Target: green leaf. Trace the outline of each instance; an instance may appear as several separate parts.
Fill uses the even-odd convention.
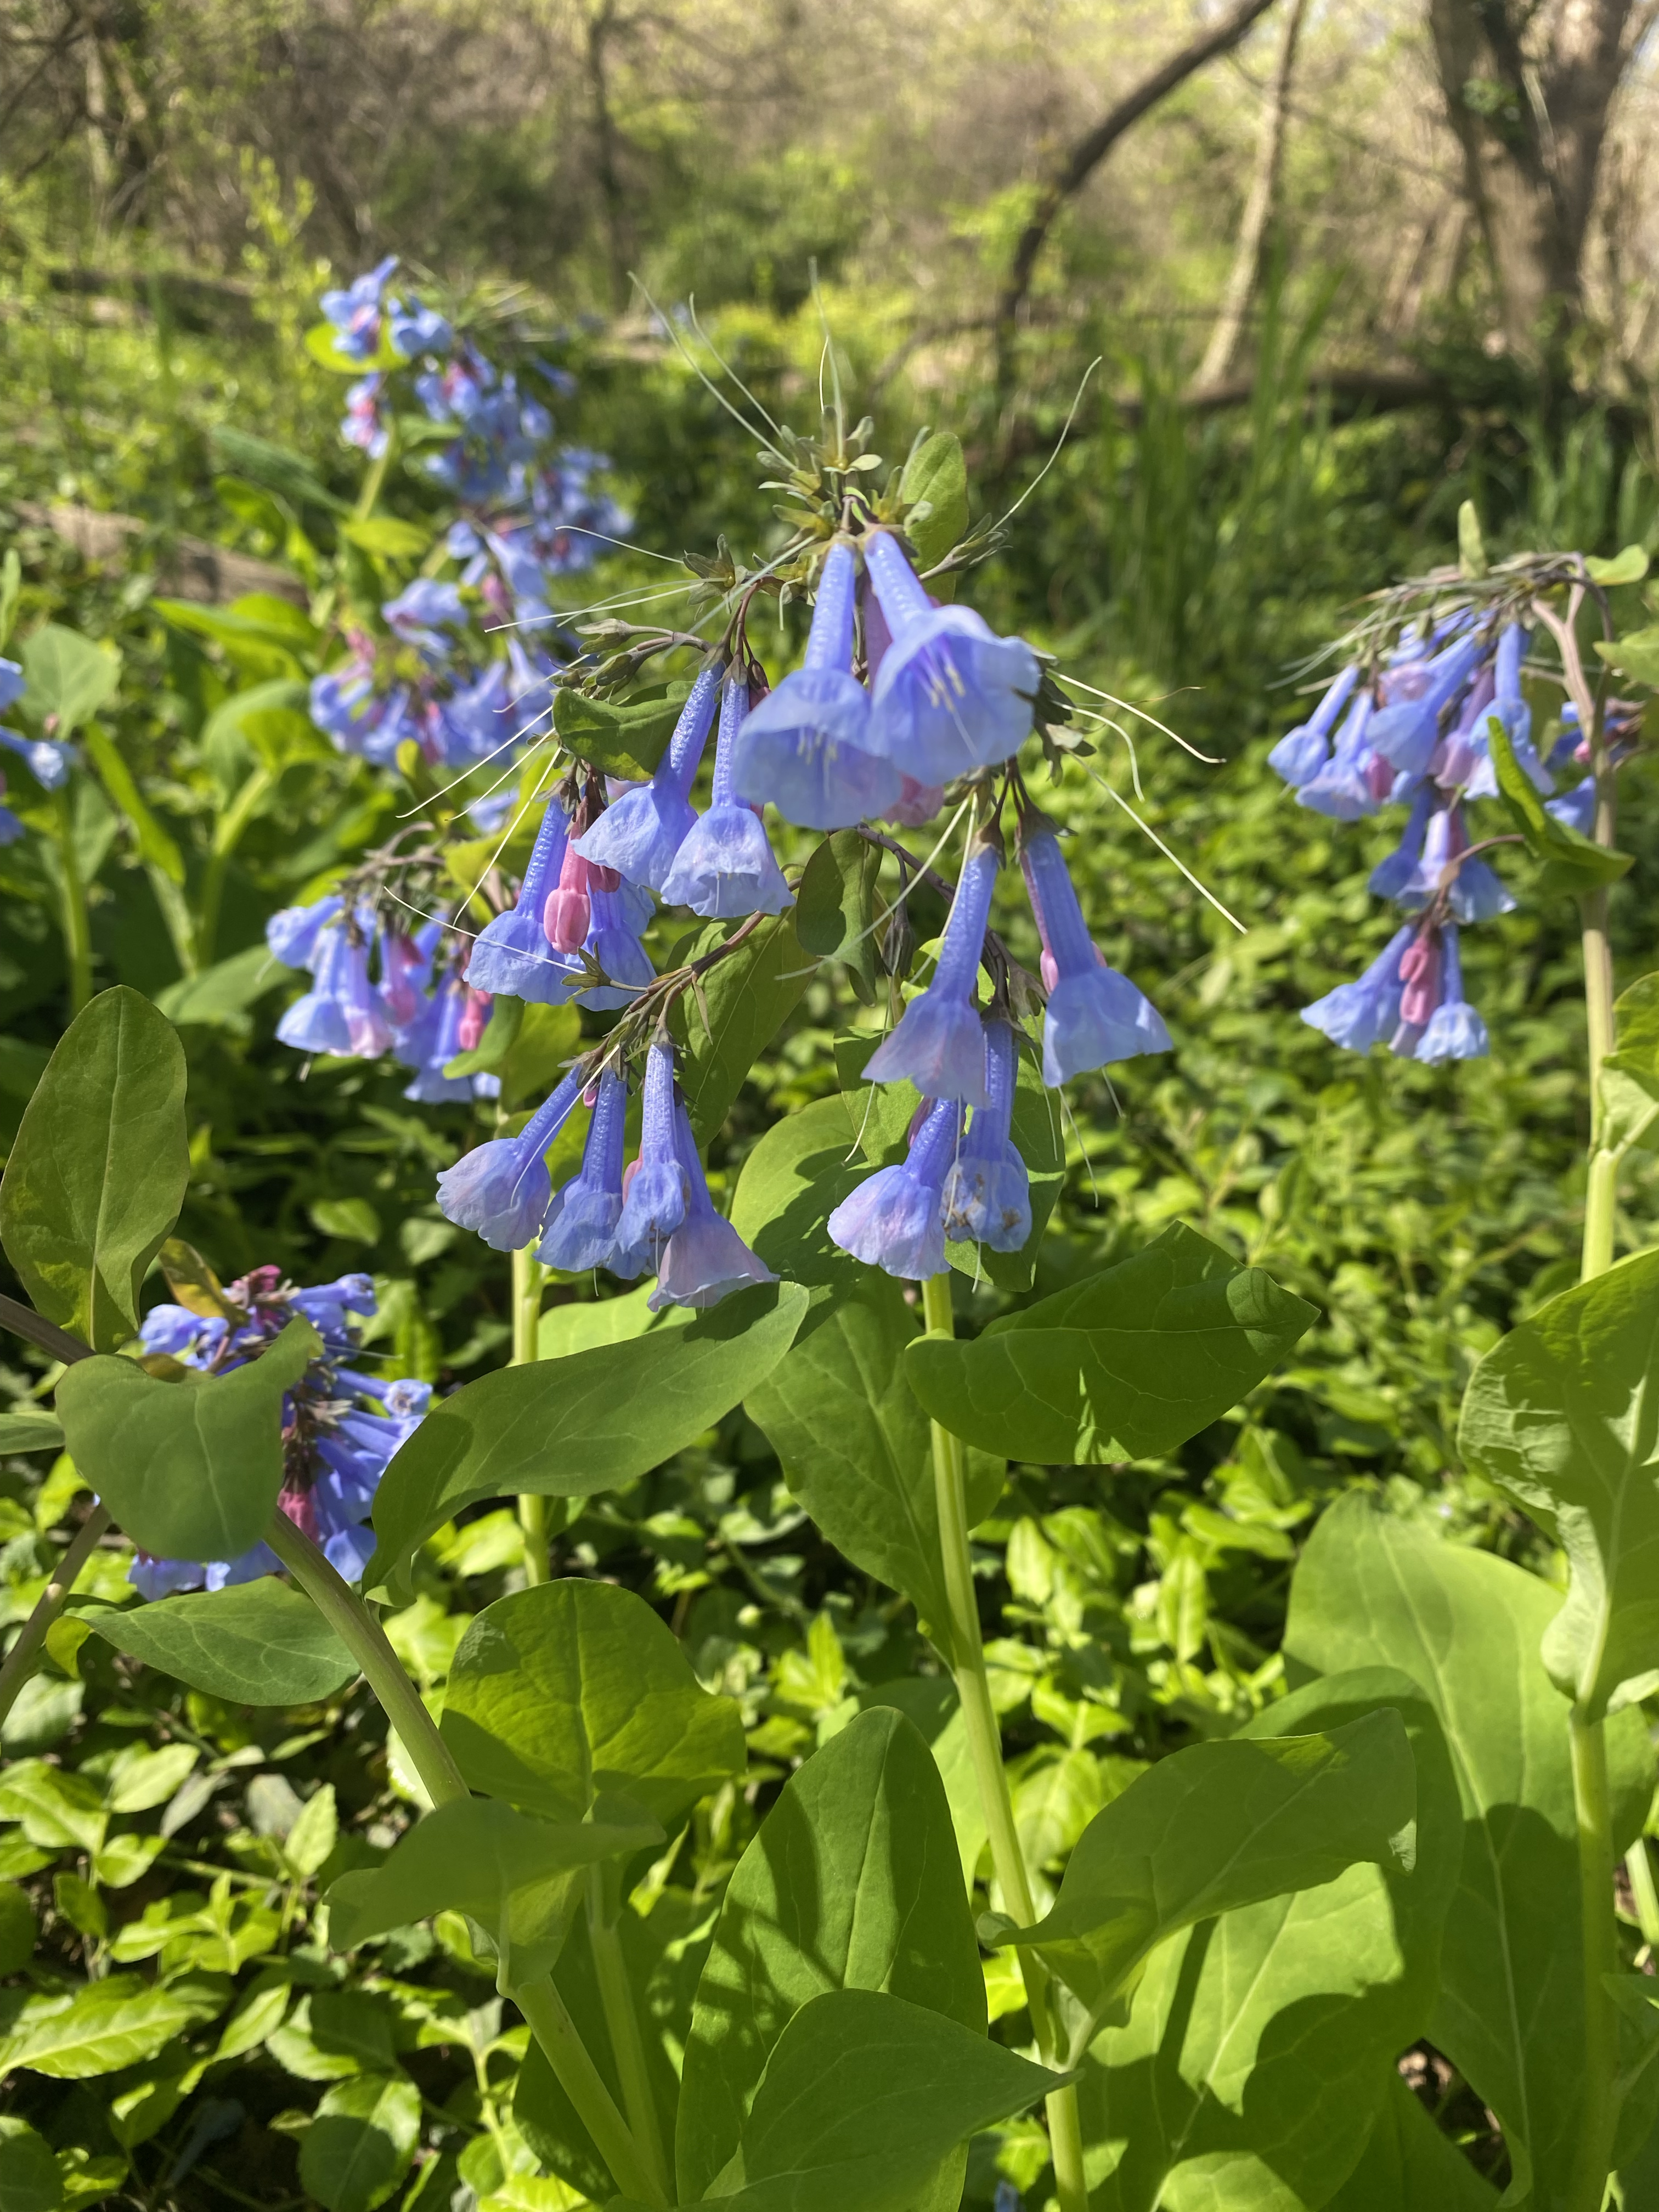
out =
[[[222,1977],[193,1976],[155,1987],[137,1976],[117,1974],[78,1987],[70,1996],[57,1994],[29,1997],[0,2039],[0,2073],[21,2069],[58,2079],[87,2079],[149,2060],[223,2008],[230,1990]]]
[[[1356,1863],[1410,1865],[1413,1846],[1405,1835],[1415,1817],[1415,1780],[1411,1749],[1398,1712],[1381,1711],[1329,1732],[1258,1742],[1239,1739],[1194,1745],[1159,1760],[1093,1819],[1075,1847],[1053,1910],[1032,1929],[1003,1935],[1037,1950],[1097,2017],[1138,1971],[1154,1946],[1182,1929],[1224,1911],[1334,1881]]]
[[[1096,2038],[1079,2092],[1091,2172],[1106,2167],[1095,2199],[1098,2212],[1190,2201],[1214,2172],[1225,2172],[1231,2203],[1321,2205],[1352,2165],[1372,2116],[1385,2106],[1397,2054],[1425,2033],[1437,1992],[1442,1926],[1459,1874],[1463,1831],[1456,1784],[1438,1723],[1419,1686],[1395,1669],[1372,1668],[1318,1680],[1271,1705],[1242,1732],[1249,1740],[1324,1735],[1385,1707],[1399,1714],[1411,1745],[1417,1776],[1416,1863],[1411,1871],[1360,1861],[1328,1883],[1237,1908],[1177,1936],[1152,1952],[1122,2021]]]
[[[1659,684],[1659,626],[1626,634],[1612,641],[1594,640],[1596,653],[1618,672],[1649,685]]]
[[[900,499],[904,504],[903,526],[924,571],[943,559],[963,536],[969,521],[968,483],[964,457],[959,440],[951,433],[936,433],[924,440],[909,455],[900,483]]]
[[[153,1809],[170,1799],[194,1767],[199,1754],[193,1745],[175,1743],[150,1753],[135,1749],[120,1754],[106,1786],[106,1802],[112,1814],[132,1814]]]
[[[689,989],[676,999],[670,1015],[670,1030],[682,1048],[679,1061],[680,1081],[698,1143],[704,1146],[719,1133],[749,1071],[805,992],[813,962],[800,946],[792,911],[763,921],[741,949],[701,979],[701,995]],[[738,925],[717,924],[698,934],[690,957],[699,957],[729,937]]]
[[[1499,2193],[1441,2131],[1419,2099],[1408,2088],[1395,2067],[1388,2068],[1381,2110],[1348,2179],[1328,2202],[1325,2212],[1496,2212]]]
[[[312,461],[294,451],[238,427],[221,424],[215,427],[210,435],[216,458],[231,471],[289,499],[293,505],[314,505],[343,515],[350,512],[348,502],[326,489],[318,477]],[[349,373],[356,377],[364,374],[363,364],[352,363]]]
[[[1608,557],[1586,556],[1584,563],[1587,573],[1595,581],[1607,586],[1617,586],[1639,582],[1646,576],[1649,568],[1649,555],[1640,544],[1632,544],[1624,547],[1616,556]]]
[[[182,885],[185,880],[184,861],[175,842],[156,820],[139,791],[133,775],[112,739],[96,723],[89,723],[84,732],[84,746],[111,800],[131,826],[141,860],[157,867],[173,883]]]
[[[1516,757],[1508,733],[1499,716],[1487,716],[1486,729],[1499,791],[1533,857],[1543,865],[1538,887],[1546,895],[1581,896],[1621,878],[1632,866],[1630,855],[1602,848],[1547,812],[1542,798]]]
[[[841,1098],[818,1099],[769,1127],[744,1159],[730,1212],[732,1224],[769,1266],[783,1279],[809,1285],[815,1291],[808,1328],[815,1326],[836,1300],[860,1295],[866,1286],[893,1282],[834,1244],[826,1232],[828,1215],[863,1179],[866,1168],[855,1158],[849,1161],[849,1122]]]
[[[19,658],[27,684],[21,703],[24,710],[53,738],[65,739],[88,721],[111,698],[119,684],[122,659],[116,648],[100,647],[63,625],[49,623],[33,633],[21,646]]]
[[[380,1482],[373,1513],[378,1547],[364,1578],[366,1591],[386,1584],[399,1600],[412,1595],[408,1571],[416,1547],[465,1505],[479,1498],[526,1493],[574,1498],[624,1486],[686,1447],[757,1385],[788,1349],[805,1310],[807,1295],[796,1285],[756,1285],[702,1313],[678,1310],[640,1338],[491,1374],[437,1402],[394,1457]]]
[[[104,1642],[191,1686],[236,1705],[283,1707],[324,1700],[356,1677],[358,1667],[315,1607],[296,1589],[271,1575],[218,1590],[180,1595],[119,1610],[88,1609],[77,1614]]]
[[[500,1069],[501,1109],[507,1111],[529,1097],[553,1088],[580,1048],[580,1013],[574,1006],[551,1006],[534,1003],[526,1006]],[[510,1002],[497,999],[496,1006]]]
[[[1620,1153],[1648,1139],[1659,1110],[1659,973],[1650,973],[1634,982],[1615,1000],[1614,1013],[1618,1049],[1604,1058],[1597,1073],[1602,1118],[1597,1142],[1602,1149]]]
[[[20,1822],[29,1842],[52,1849],[73,1846],[94,1854],[101,1845],[108,1823],[100,1791],[85,1777],[50,1765],[43,1759],[16,1760],[0,1769],[0,1820]]]
[[[865,1005],[873,1004],[879,973],[872,931],[875,888],[883,857],[881,848],[865,838],[856,828],[834,831],[815,848],[802,875],[795,914],[797,938],[804,951],[815,959],[836,959],[845,965],[856,994]]]
[[[1474,1370],[1464,1400],[1458,1440],[1466,1460],[1526,1507],[1565,1551],[1570,1568],[1569,1594],[1542,1640],[1543,1662],[1559,1689],[1593,1720],[1650,1689],[1659,1656],[1659,1250],[1626,1261],[1551,1301],[1486,1354]]]
[[[371,1246],[379,1241],[381,1232],[380,1218],[373,1205],[363,1198],[317,1199],[307,1208],[312,1223],[325,1236]]]
[[[283,1480],[282,1400],[321,1346],[311,1323],[295,1317],[258,1359],[223,1375],[162,1382],[128,1360],[102,1355],[70,1365],[57,1386],[57,1407],[75,1464],[136,1544],[156,1556],[204,1561],[234,1559],[259,1540],[276,1506]]]
[[[21,558],[15,547],[10,547],[0,562],[0,651],[3,651],[8,644],[21,595]]]
[[[1489,564],[1478,512],[1474,501],[1466,500],[1459,505],[1457,518],[1460,574],[1465,579],[1473,580],[1486,575]]]
[[[291,981],[292,972],[276,961],[262,942],[251,946],[189,977],[181,978],[158,993],[155,1002],[158,1011],[174,1024],[234,1029],[246,1026],[241,1018],[256,1001],[278,986]]]
[[[562,685],[554,691],[553,728],[557,738],[571,753],[608,774],[629,780],[647,780],[659,762],[690,689],[689,684],[669,685],[662,696],[622,702],[592,697]]]
[[[422,2106],[419,2089],[405,2075],[367,2074],[334,2086],[325,2094],[301,2144],[300,2179],[305,2191],[329,2212],[371,2212],[393,2194],[410,2166],[420,2141]]]
[[[720,2201],[736,2212],[904,2212],[928,2197],[929,2188],[952,2153],[971,2136],[1028,2108],[1065,2080],[945,2015],[888,1993],[844,1987],[816,1996],[796,2014],[777,2041],[743,2130],[738,2156]]]
[[[701,2198],[735,2152],[759,2085],[792,2019],[825,1990],[884,1990],[982,2038],[986,2016],[983,1984],[948,1803],[932,1753],[902,1714],[883,1707],[860,1715],[792,1777],[732,1874],[698,1990],[684,2060],[676,2153],[679,2193],[687,2204]]]
[[[376,516],[363,520],[348,520],[340,526],[340,535],[368,553],[395,561],[414,561],[421,559],[433,541],[431,529],[390,516]]]
[[[623,1822],[551,1823],[530,1817],[498,1801],[471,1797],[440,1806],[403,1837],[380,1867],[341,1875],[327,1891],[331,1944],[347,1951],[373,1937],[447,1911],[459,1911],[479,1923],[496,1947],[503,1989],[539,1977],[556,1963],[591,1865],[659,1843],[662,1832],[641,1817]]]
[[[0,1239],[34,1307],[98,1350],[109,1350],[137,1329],[138,1286],[177,1218],[189,1180],[185,1057],[171,1026],[137,992],[119,986],[95,996],[63,1036],[25,1112],[0,1185]]]
[[[266,593],[252,593],[224,607],[204,605],[193,601],[158,598],[149,603],[172,628],[204,639],[222,649],[235,665],[257,677],[297,678],[302,672],[302,662],[317,652],[321,637],[303,611],[285,599]]]
[[[54,2154],[42,2137],[18,2117],[0,2116],[0,2212],[59,2212],[64,2196],[62,2180]]]
[[[989,1451],[1030,1461],[1077,1464],[1164,1455],[1227,1412],[1281,1360],[1316,1316],[1315,1308],[1281,1288],[1261,1269],[1242,1267],[1221,1249],[1176,1223],[1137,1255],[989,1326],[976,1340],[922,1337],[906,1353],[906,1374],[919,1401],[940,1425]]]
[[[1322,1516],[1295,1571],[1285,1646],[1293,1682],[1309,1671],[1389,1664],[1416,1680],[1438,1713],[1458,1783],[1465,1830],[1458,1890],[1443,1925],[1438,1996],[1427,2033],[1502,2124],[1520,2192],[1530,2187],[1539,2205],[1565,2197],[1577,2140],[1584,2033],[1578,1916],[1561,1905],[1577,1893],[1577,1833],[1565,1707],[1537,1655],[1559,1594],[1505,1560],[1422,1530],[1352,1492]],[[1640,1715],[1630,1710],[1607,1723],[1615,1850],[1622,1852],[1638,1833],[1652,1794],[1655,1762]]]
[[[26,1966],[34,1952],[37,1929],[33,1910],[28,1893],[12,1881],[0,1882],[0,1978],[17,1973]]]
[[[49,1449],[55,1451],[63,1449],[63,1429],[54,1416],[44,1412],[17,1410],[0,1413],[0,1453],[9,1454]]]
[[[332,1854],[338,1840],[339,1826],[336,1794],[332,1784],[324,1783],[307,1801],[282,1844],[283,1856],[293,1872],[304,1880],[315,1875]]]
[[[506,1595],[477,1615],[461,1640],[449,1673],[441,1728],[465,1777],[474,1788],[554,1820],[580,1820],[604,1793],[622,1793],[670,1830],[692,1805],[747,1763],[741,1716],[736,1703],[702,1688],[673,1633],[641,1597],[611,1583],[575,1579],[552,1582]]]

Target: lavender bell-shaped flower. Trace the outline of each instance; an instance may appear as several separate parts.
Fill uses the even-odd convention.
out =
[[[266,944],[273,957],[289,968],[310,968],[321,932],[343,913],[343,900],[331,895],[313,903],[283,908],[270,916],[265,926]]]
[[[1438,741],[1440,716],[1468,683],[1486,648],[1480,635],[1467,633],[1455,637],[1431,659],[1413,660],[1393,666],[1384,679],[1384,704],[1372,720],[1369,737],[1373,748],[1398,769],[1414,776],[1427,770]]]
[[[655,969],[640,939],[637,913],[629,896],[630,887],[623,884],[611,890],[595,885],[590,892],[590,932],[585,945],[611,981],[586,988],[575,988],[579,978],[566,986],[578,1005],[594,1010],[613,1010],[630,1004],[640,991],[655,979]]]
[[[608,1068],[600,1075],[580,1170],[553,1196],[537,1256],[544,1264],[566,1272],[579,1273],[609,1263],[617,1242],[617,1232],[623,1206],[623,1170],[628,1085],[617,1069]]]
[[[1517,762],[1539,792],[1547,797],[1553,791],[1553,778],[1534,747],[1531,735],[1531,711],[1522,690],[1521,675],[1528,633],[1519,624],[1510,623],[1500,634],[1494,659],[1492,711],[1503,724]],[[1467,783],[1470,797],[1492,797],[1498,794],[1495,768],[1491,757],[1489,739],[1485,737],[1483,715],[1481,734],[1481,759]]]
[[[1417,792],[1398,844],[1371,872],[1367,886],[1374,896],[1391,899],[1400,898],[1416,877],[1423,859],[1425,837],[1436,808],[1437,793],[1425,783]],[[1439,865],[1443,866],[1444,853],[1443,848]]]
[[[1516,902],[1498,876],[1482,859],[1465,857],[1468,842],[1461,805],[1443,798],[1429,817],[1417,864],[1405,881],[1386,893],[1409,912],[1422,908],[1436,896],[1451,870],[1446,896],[1452,914],[1457,922],[1475,923],[1513,909]],[[1374,873],[1370,888],[1382,889]]]
[[[587,861],[612,870],[629,884],[660,891],[696,816],[689,795],[711,725],[721,672],[712,666],[698,676],[679,717],[663,757],[648,782],[623,793],[575,842],[577,850]]]
[[[617,1250],[611,1263],[613,1272],[629,1278],[659,1270],[665,1245],[685,1218],[688,1180],[680,1158],[678,1140],[673,1048],[659,1036],[647,1051],[642,1095],[640,1152],[624,1182],[625,1199],[617,1234]]]
[[[391,1049],[394,1028],[383,1000],[368,977],[368,944],[356,928],[345,930],[338,990],[353,1057],[377,1059]]]
[[[1352,821],[1374,815],[1394,783],[1395,774],[1391,763],[1382,763],[1369,742],[1369,729],[1376,708],[1375,694],[1368,689],[1353,700],[1336,733],[1328,763],[1297,790],[1297,805],[1335,820]],[[1380,793],[1373,769],[1378,763],[1387,772]]]
[[[1033,814],[1022,827],[1020,860],[1044,949],[1043,974],[1048,992],[1043,1036],[1043,1080],[1053,1089],[1080,1074],[1131,1057],[1170,1050],[1172,1043],[1163,1019],[1148,999],[1129,979],[1105,964],[1088,930],[1052,823]]]
[[[955,1099],[926,1100],[904,1163],[878,1170],[865,1179],[830,1214],[827,1226],[832,1241],[860,1260],[900,1279],[921,1281],[946,1269],[944,1186],[958,1149],[962,1107]]]
[[[1416,1045],[1414,1057],[1421,1062],[1437,1062],[1450,1059],[1470,1059],[1486,1056],[1489,1049],[1488,1032],[1480,1014],[1464,999],[1457,926],[1449,923],[1443,929],[1443,969],[1440,1002],[1431,1013]]]
[[[1030,1237],[1031,1227],[1029,1175],[1010,1134],[1018,1073],[1018,1040],[1011,1021],[995,1015],[984,1023],[987,1105],[974,1110],[965,1138],[945,1176],[942,1192],[945,1235],[975,1241],[1002,1252],[1020,1251]]]
[[[275,1032],[279,1041],[303,1053],[349,1056],[353,1053],[352,1037],[342,996],[346,977],[347,944],[345,928],[337,921],[323,929],[313,948],[313,986],[285,1011]]]
[[[932,980],[906,1008],[897,1026],[870,1058],[864,1071],[868,1079],[882,1083],[909,1079],[926,1097],[962,1100],[978,1108],[987,1103],[985,1054],[981,1021],[973,998],[995,881],[1001,860],[1000,841],[993,834],[980,836],[970,846],[945,927]]]
[[[1016,752],[1031,729],[1039,677],[1036,655],[1023,640],[998,638],[977,612],[956,605],[934,606],[890,533],[878,530],[864,541],[866,568],[892,637],[872,685],[870,746],[921,786],[942,785],[962,775],[999,763]]]
[[[1328,763],[1330,733],[1357,681],[1358,667],[1352,665],[1340,672],[1308,720],[1287,732],[1269,751],[1268,763],[1290,786],[1298,788],[1313,780]]]
[[[551,953],[542,921],[550,892],[557,881],[565,857],[568,820],[556,799],[550,800],[538,830],[514,907],[494,917],[475,942],[465,972],[467,981],[478,990],[513,996],[534,1003],[560,1004],[568,997],[568,966]]]
[[[676,1146],[686,1186],[686,1211],[681,1224],[671,1236],[664,1251],[657,1287],[647,1302],[653,1312],[672,1304],[703,1309],[715,1304],[732,1291],[755,1283],[775,1283],[778,1279],[747,1245],[734,1227],[715,1211],[684,1103],[675,1101]]]
[[[683,904],[707,918],[730,919],[757,913],[777,914],[793,903],[793,896],[776,863],[759,815],[736,797],[732,780],[732,753],[748,706],[748,687],[742,680],[729,675],[722,696],[709,809],[689,830],[661,886],[661,896],[667,904]]]
[[[551,1203],[552,1188],[544,1155],[583,1092],[588,1077],[586,1062],[574,1066],[515,1137],[495,1139],[475,1147],[437,1177],[438,1206],[450,1221],[478,1235],[497,1250],[520,1250],[538,1238]]]
[[[1301,1019],[1342,1047],[1362,1052],[1392,1035],[1397,1026],[1402,988],[1401,963],[1419,933],[1414,923],[1403,926],[1358,979],[1340,986],[1302,1010]]]
[[[790,822],[820,830],[840,829],[884,814],[901,799],[901,775],[894,763],[871,749],[871,696],[851,672],[856,568],[851,545],[838,538],[825,557],[803,664],[758,704],[742,726],[733,750],[732,784],[738,797],[758,806],[769,799]]]

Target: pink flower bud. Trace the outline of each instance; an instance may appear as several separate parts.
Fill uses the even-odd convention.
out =
[[[490,994],[469,988],[458,1029],[458,1042],[461,1051],[475,1050],[482,1038],[492,1005]]]

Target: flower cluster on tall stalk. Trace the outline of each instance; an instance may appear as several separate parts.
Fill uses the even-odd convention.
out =
[[[1596,586],[1578,555],[1526,555],[1473,576],[1462,568],[1439,570],[1378,593],[1369,613],[1333,650],[1344,662],[1310,715],[1276,743],[1268,758],[1303,806],[1343,823],[1404,807],[1400,842],[1373,870],[1369,886],[1408,917],[1366,969],[1304,1009],[1303,1019],[1343,1047],[1363,1053],[1379,1042],[1393,1054],[1426,1062],[1484,1057],[1490,1048],[1486,1023],[1465,995],[1461,931],[1515,908],[1516,898],[1484,854],[1519,842],[1503,799],[1522,779],[1563,831],[1588,838],[1595,822],[1597,787],[1578,697],[1583,681],[1570,617],[1554,602]],[[1613,768],[1632,751],[1637,711],[1613,699],[1602,710]],[[1470,817],[1480,802],[1498,802],[1479,826]],[[1535,650],[1548,637],[1558,648],[1553,659]]]
[[[322,1347],[283,1401],[281,1512],[317,1545],[337,1571],[351,1581],[360,1577],[375,1547],[370,1520],[375,1493],[385,1468],[424,1415],[431,1395],[429,1384],[413,1378],[384,1379],[364,1373],[352,1363],[361,1356],[361,1322],[377,1310],[372,1278],[355,1273],[323,1285],[298,1287],[268,1265],[185,1304],[158,1303],[144,1316],[138,1339],[152,1372],[185,1370],[221,1378],[257,1358],[296,1316],[311,1323]],[[215,1590],[283,1571],[274,1551],[262,1542],[234,1559],[204,1563],[136,1554],[128,1577],[149,1600],[201,1588]]]

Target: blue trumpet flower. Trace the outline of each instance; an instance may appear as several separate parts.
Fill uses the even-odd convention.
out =
[[[733,752],[733,785],[738,796],[758,806],[769,799],[787,820],[822,831],[846,827],[886,813],[901,798],[901,776],[896,765],[871,748],[871,696],[851,672],[856,568],[851,547],[838,538],[825,556],[803,665],[758,704],[744,723]]]
[[[946,1268],[944,1185],[958,1148],[962,1109],[956,1099],[926,1101],[904,1162],[872,1173],[831,1212],[827,1226],[832,1241],[860,1260],[902,1279],[925,1280]]]
[[[629,1279],[659,1270],[666,1244],[686,1217],[687,1179],[678,1149],[673,1048],[659,1036],[647,1051],[642,1095],[640,1155],[624,1182],[625,1199],[617,1230],[612,1271]]]
[[[723,691],[709,809],[689,830],[660,888],[665,903],[682,904],[708,918],[730,919],[757,913],[778,914],[793,903],[793,896],[778,866],[758,814],[735,797],[732,778],[732,751],[748,708],[748,685],[739,678],[729,674]]]
[[[465,971],[467,982],[477,990],[550,1005],[563,1003],[568,994],[568,965],[553,953],[545,935],[543,917],[548,895],[559,877],[566,847],[568,820],[556,798],[550,801],[538,830],[514,907],[495,917],[476,939]]]
[[[1031,1233],[1029,1175],[1024,1163],[1012,1140],[1011,1127],[1018,1073],[1018,1040],[1012,1023],[1000,1015],[988,1018],[984,1024],[987,1105],[974,1110],[965,1138],[945,1176],[942,1194],[945,1236],[969,1239],[1001,1252],[1020,1251]]]
[[[1340,672],[1306,722],[1292,728],[1278,741],[1268,755],[1269,764],[1293,787],[1299,787],[1312,781],[1328,763],[1330,733],[1357,681],[1358,668],[1350,665]]]
[[[973,999],[1000,855],[998,843],[981,838],[968,852],[945,927],[933,977],[926,988],[908,1003],[898,1024],[867,1061],[865,1074],[877,1083],[909,1079],[925,1096],[964,1101],[976,1107],[987,1104],[985,1051],[981,1022]]]
[[[1489,1036],[1480,1014],[1464,999],[1457,927],[1449,922],[1442,931],[1443,967],[1440,981],[1441,999],[1415,1045],[1414,1058],[1425,1062],[1483,1057],[1489,1052]]]
[[[689,793],[708,738],[721,672],[713,666],[700,673],[683,708],[664,757],[647,783],[623,793],[575,842],[578,854],[592,864],[611,869],[628,883],[660,892],[684,841],[697,820]]]
[[[450,1221],[478,1235],[497,1250],[520,1250],[538,1237],[553,1198],[544,1154],[581,1096],[587,1079],[586,1061],[576,1064],[516,1136],[491,1140],[475,1147],[437,1177],[438,1206]]]
[[[623,1171],[627,1083],[615,1068],[606,1068],[600,1075],[580,1170],[552,1197],[537,1257],[547,1266],[576,1273],[609,1263],[617,1242],[617,1232],[623,1206]]]
[[[1020,860],[1044,949],[1043,978],[1049,992],[1043,1030],[1043,1080],[1054,1089],[1079,1074],[1139,1054],[1165,1052],[1172,1046],[1166,1025],[1149,1000],[1128,978],[1106,965],[1088,930],[1052,823],[1034,814],[1022,825]]]
[[[976,612],[954,605],[934,607],[890,532],[875,532],[865,542],[866,568],[892,637],[872,685],[870,746],[921,785],[942,785],[963,774],[999,763],[1016,752],[1031,729],[1038,679],[1036,657],[1023,640],[998,638]]]
[[[1400,963],[1418,934],[1415,924],[1407,924],[1398,930],[1385,948],[1357,980],[1337,987],[1302,1011],[1301,1019],[1340,1045],[1361,1053],[1392,1036],[1397,1028],[1403,987]]]
[[[702,1309],[714,1305],[731,1292],[754,1283],[775,1283],[777,1277],[747,1245],[734,1227],[715,1211],[684,1105],[675,1101],[676,1148],[685,1180],[685,1215],[664,1249],[657,1287],[647,1302],[653,1312],[672,1304]]]

